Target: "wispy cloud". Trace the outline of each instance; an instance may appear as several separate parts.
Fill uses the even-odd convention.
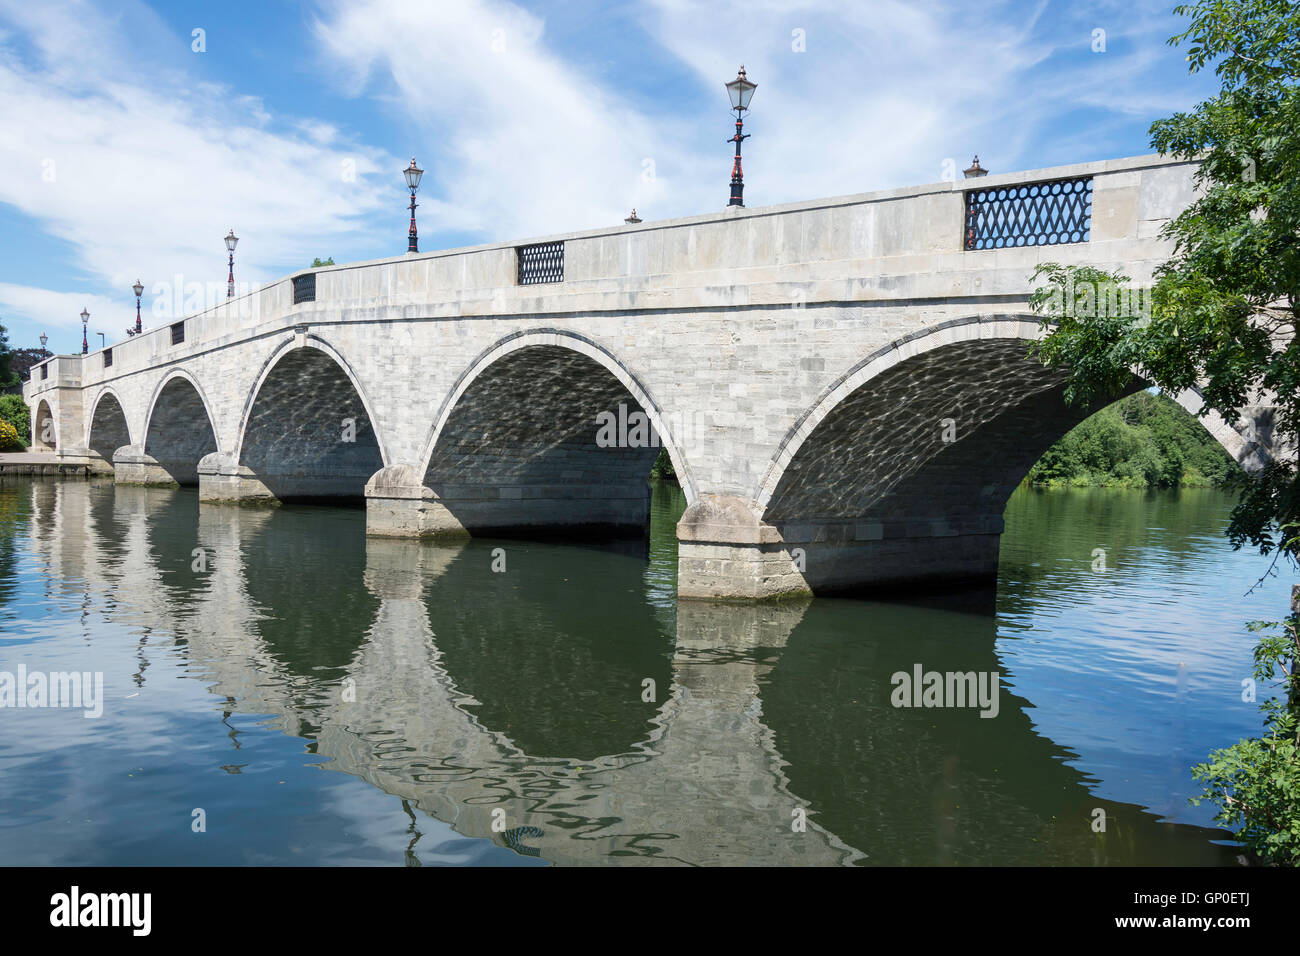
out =
[[[224,87],[194,82],[181,71],[152,67],[128,50],[118,21],[87,3],[6,4],[2,12],[12,27],[0,38],[0,101],[5,105],[4,134],[0,139],[0,198],[77,251],[73,273],[93,287],[121,289],[117,309],[126,312],[131,282],[184,275],[186,282],[224,280],[224,234],[233,226],[242,239],[237,256],[241,280],[263,281],[279,270],[266,267],[308,258],[329,241],[374,226],[376,210],[394,205],[387,174],[381,187],[370,178],[378,168],[389,174],[398,161],[378,148],[347,142],[332,125],[313,120],[277,124],[258,98],[233,95]],[[45,295],[12,285],[0,287],[0,305],[38,325],[76,326],[78,311],[64,313],[61,292]]]
[[[567,63],[547,45],[543,21],[520,7],[496,0],[434,5],[350,0],[330,7],[316,23],[316,33],[328,58],[343,70],[344,89],[353,96],[382,98],[437,151],[427,159],[423,201],[429,217],[442,228],[500,237],[554,232],[619,222],[633,206],[665,206],[669,198],[700,190],[684,174],[698,165],[683,147],[674,121],[648,117],[634,108],[616,82],[602,82]]]
[[[398,170],[414,150],[427,171],[420,197],[422,244],[528,237],[619,222],[633,206],[649,220],[720,210],[726,202],[731,122],[722,85],[743,61],[759,88],[746,124],[746,201],[752,206],[938,180],[963,168],[974,152],[993,170],[1026,168],[1145,151],[1145,124],[1204,95],[1205,84],[1188,83],[1164,41],[1178,26],[1163,3],[1098,2],[1083,6],[991,0],[974,6],[955,2],[788,0],[645,0],[538,12],[507,0],[428,4],[397,0],[328,0],[306,17],[316,70],[270,71],[271,83],[320,85],[338,94],[303,115],[286,115],[271,92],[203,81],[174,56],[139,57],[139,23],[146,22],[156,43],[185,51],[189,45],[138,0],[111,9],[85,0],[35,4],[0,0],[0,98],[7,112],[0,138],[0,200],[75,252],[58,289],[0,284],[0,307],[28,322],[75,328],[80,307],[66,312],[68,289],[85,289],[127,313],[133,280],[222,281],[226,229],[238,232],[237,279],[262,282],[324,253],[383,254],[401,231]],[[1106,53],[1089,49],[1096,29],[1106,30]]]

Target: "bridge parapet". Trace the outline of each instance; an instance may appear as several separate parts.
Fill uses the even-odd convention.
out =
[[[1169,251],[1157,232],[1192,199],[1192,163],[1145,156],[1035,170],[765,207],[729,207],[718,213],[447,250],[305,270],[112,345],[113,365],[104,366],[103,350],[51,359],[60,366],[48,381],[32,378],[30,396],[58,382],[86,387],[299,323],[555,314],[742,306],[799,307],[810,303],[892,301],[902,298],[1024,296],[1025,276],[1043,256],[1040,246],[964,250],[965,192],[974,185],[983,191],[1083,176],[1093,180],[1090,240],[1053,248],[1053,255],[1067,261],[1125,263],[1140,284]],[[541,243],[563,244],[563,281],[553,283],[519,284],[517,249]],[[315,274],[314,299],[294,304],[293,279]],[[184,343],[173,343],[171,326],[184,323]]]

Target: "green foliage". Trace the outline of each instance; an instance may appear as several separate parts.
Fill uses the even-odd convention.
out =
[[[336,265],[331,255],[329,259],[323,260],[318,257],[315,258],[311,264],[311,268]]]
[[[1080,312],[1065,293],[1073,282],[1128,282],[1124,275],[1044,262],[1033,277],[1048,282],[1030,298],[1050,334],[1032,349],[1046,364],[1068,369],[1067,395],[1073,402],[1119,395],[1135,370],[1169,394],[1198,387],[1207,407],[1231,423],[1240,421],[1247,406],[1270,403],[1276,409],[1271,436],[1261,435],[1275,448],[1295,445],[1300,425],[1300,191],[1300,4],[1292,0],[1205,0],[1176,10],[1191,17],[1189,28],[1170,43],[1188,42],[1188,60],[1194,72],[1213,63],[1223,85],[1219,94],[1189,111],[1152,124],[1152,145],[1162,153],[1202,161],[1197,170],[1198,198],[1163,230],[1176,246],[1172,259],[1156,268],[1149,315]],[[1300,545],[1288,546],[1279,535],[1280,526],[1300,519],[1300,477],[1294,461],[1281,461],[1254,475],[1233,480],[1240,497],[1228,530],[1234,548],[1250,542],[1266,554],[1280,546],[1292,559],[1300,555]]]
[[[18,432],[10,422],[0,420],[0,452],[15,451],[22,450],[23,446],[20,441]]]
[[[25,443],[30,433],[30,411],[21,395],[14,394],[0,395],[0,422],[5,422],[12,426],[16,432],[18,448],[25,447]],[[17,450],[6,446],[0,450],[7,451]]]
[[[1116,402],[1090,417],[1055,443],[1032,468],[1027,479],[1031,484],[1087,486],[1146,487],[1205,486],[1222,484],[1240,470],[1228,455],[1193,417],[1166,397],[1142,391]]]
[[[1246,846],[1270,862],[1300,867],[1300,670],[1296,669],[1300,658],[1300,615],[1294,614],[1284,622],[1254,622],[1249,629],[1264,634],[1256,648],[1254,674],[1258,685],[1273,685],[1281,673],[1282,695],[1265,699],[1260,708],[1264,714],[1265,736],[1245,740],[1211,753],[1208,760],[1191,770],[1203,787],[1201,798],[1192,798],[1193,805],[1209,798],[1221,807],[1214,820],[1233,830]]]
[[[6,327],[0,324],[0,387],[5,387],[15,384],[19,379],[13,368],[13,354],[10,349]]]
[[[21,381],[29,381],[31,368],[53,354],[44,348],[21,348],[10,351],[12,363],[11,367]]]
[[[650,474],[650,478],[676,480],[676,473],[670,457],[665,448],[661,449],[653,465]]]

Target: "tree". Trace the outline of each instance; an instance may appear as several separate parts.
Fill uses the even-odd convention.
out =
[[[1150,316],[1082,314],[1065,290],[1077,282],[1128,283],[1123,273],[1043,263],[1033,276],[1048,282],[1030,296],[1048,334],[1030,350],[1046,364],[1067,370],[1067,400],[1081,401],[1120,394],[1131,382],[1134,368],[1169,394],[1198,386],[1207,408],[1236,423],[1248,404],[1273,403],[1273,448],[1296,448],[1300,415],[1300,140],[1300,4],[1293,0],[1202,0],[1175,8],[1191,22],[1170,44],[1188,43],[1187,60],[1193,74],[1213,64],[1222,86],[1217,96],[1150,126],[1151,144],[1162,154],[1202,160],[1195,174],[1200,196],[1162,231],[1175,244],[1172,257],[1156,269]],[[1284,636],[1263,638],[1256,651],[1259,680],[1272,680],[1279,670],[1286,677],[1286,701],[1265,706],[1265,736],[1218,751],[1193,771],[1205,787],[1204,796],[1220,804],[1219,821],[1235,828],[1239,839],[1268,859],[1300,865],[1300,701],[1295,678],[1300,654],[1294,613],[1287,624],[1253,625],[1254,630],[1284,629]],[[1227,533],[1235,549],[1249,543],[1266,555],[1300,557],[1300,491],[1295,460],[1276,460],[1258,474],[1233,476],[1238,498]]]
[[[30,371],[33,366],[54,354],[43,348],[23,348],[11,350],[12,369],[22,381],[26,381],[30,376]]]
[[[1034,275],[1049,280],[1030,299],[1054,330],[1032,349],[1046,364],[1068,369],[1067,397],[1073,401],[1121,395],[1136,368],[1168,394],[1198,385],[1207,407],[1231,422],[1239,421],[1246,406],[1264,401],[1274,405],[1273,447],[1295,446],[1300,422],[1300,162],[1300,4],[1290,0],[1203,0],[1175,11],[1192,16],[1190,27],[1169,42],[1189,41],[1188,58],[1193,73],[1212,63],[1222,80],[1222,92],[1187,113],[1178,113],[1151,125],[1152,145],[1163,154],[1203,160],[1195,175],[1203,194],[1163,229],[1175,244],[1174,256],[1156,270],[1150,315],[1081,315],[1071,311],[1064,292],[1071,283],[1128,283],[1123,273],[1043,263]],[[1300,546],[1282,535],[1281,526],[1300,520],[1300,492],[1295,461],[1276,461],[1256,475],[1235,478],[1239,499],[1228,530],[1234,548],[1250,543],[1266,554],[1278,549],[1295,559]]]
[[[323,260],[318,257],[314,258],[311,267],[313,268],[336,265],[331,255],[329,259]]]
[[[4,326],[0,324],[0,388],[12,386],[19,380],[13,369],[13,354],[9,347],[7,331]]]

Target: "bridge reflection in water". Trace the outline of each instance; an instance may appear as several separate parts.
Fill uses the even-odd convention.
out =
[[[1210,843],[1223,832],[1163,823],[1141,808],[1094,797],[1090,779],[1066,762],[1075,756],[1033,730],[1025,701],[1004,689],[997,719],[981,719],[976,709],[894,709],[890,676],[921,661],[928,670],[1007,672],[995,649],[996,619],[986,607],[929,607],[834,601],[758,606],[676,601],[674,522],[684,504],[676,488],[656,488],[650,539],[578,546],[519,541],[470,541],[452,545],[364,536],[364,514],[344,509],[196,507],[194,491],[66,482],[21,485],[26,533],[53,587],[84,588],[102,614],[145,631],[136,683],[148,687],[150,658],[161,644],[181,648],[189,674],[206,682],[219,711],[271,717],[282,732],[307,739],[323,768],[350,774],[422,811],[461,833],[556,863],[814,864],[1229,863],[1236,851]],[[1107,811],[1107,833],[1094,833],[1090,825],[1096,807]],[[791,826],[804,812],[806,833]]]

